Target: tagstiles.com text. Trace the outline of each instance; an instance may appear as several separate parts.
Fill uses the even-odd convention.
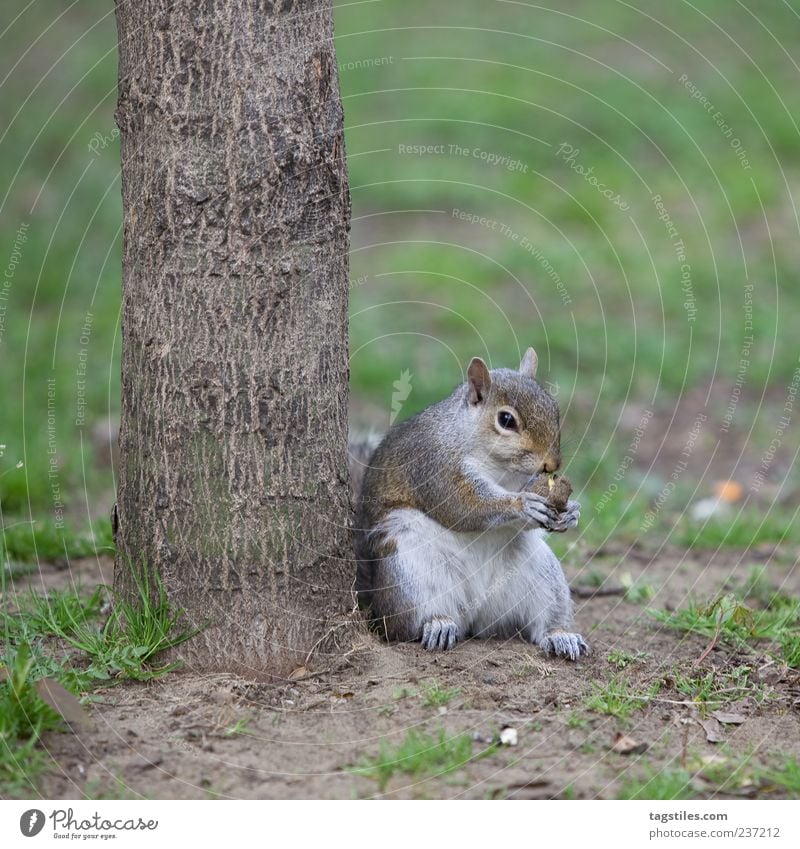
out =
[[[757,825],[711,829],[688,824],[700,821],[726,821],[729,816],[725,813],[703,813],[684,811],[666,813],[650,812],[649,819],[670,826],[665,828],[650,828],[649,841],[693,838],[704,839],[726,839],[781,838],[781,828]]]

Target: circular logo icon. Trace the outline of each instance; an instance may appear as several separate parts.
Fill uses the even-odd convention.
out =
[[[20,821],[20,829],[23,835],[30,837],[38,835],[44,826],[45,822],[45,815],[41,810],[35,809],[31,809],[22,814]]]

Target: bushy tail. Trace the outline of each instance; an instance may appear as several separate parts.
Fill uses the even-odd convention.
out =
[[[382,438],[381,434],[370,434],[368,435],[351,437],[348,443],[348,462],[350,474],[352,495],[354,504],[357,504],[360,497],[363,481],[371,459]]]

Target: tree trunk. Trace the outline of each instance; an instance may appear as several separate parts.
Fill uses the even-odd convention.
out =
[[[121,133],[124,220],[122,346],[122,393],[115,585],[123,594],[133,592],[132,563],[159,574],[170,598],[202,632],[178,651],[196,667],[279,677],[304,662],[308,652],[336,651],[329,636],[352,608],[347,452],[347,296],[349,203],[330,0],[313,4],[262,0],[116,0],[119,41],[119,94],[117,120]]]

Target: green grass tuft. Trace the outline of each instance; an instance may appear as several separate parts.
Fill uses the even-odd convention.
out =
[[[613,650],[607,657],[607,662],[614,666],[619,670],[624,669],[631,664],[637,662],[644,662],[648,656],[648,653],[641,651],[635,652],[630,652],[622,650]]]
[[[448,737],[442,729],[436,737],[415,731],[409,731],[403,741],[396,746],[392,746],[383,741],[376,756],[364,759],[362,763],[350,769],[353,773],[376,780],[381,790],[385,789],[393,775],[400,773],[416,777],[447,774],[459,769],[472,759],[472,739],[467,733]],[[493,751],[494,746],[480,754],[480,758]]]
[[[42,636],[65,637],[99,616],[105,595],[105,587],[99,585],[89,597],[83,597],[78,586],[73,590],[55,590],[45,595],[30,593],[20,599],[20,608],[10,613],[6,608],[0,609],[0,620],[7,638],[16,642],[33,641]]]
[[[34,656],[28,643],[22,643],[16,646],[7,645],[1,660],[0,671],[3,679],[0,683],[0,796],[33,796],[36,792],[36,779],[50,766],[50,760],[37,745],[45,732],[64,726],[61,717],[41,699],[33,685],[41,676],[36,673]]]
[[[119,598],[104,587],[98,587],[88,596],[81,595],[79,589],[54,591],[45,596],[30,594],[20,597],[15,608],[10,607],[11,594],[6,591],[5,572],[0,575],[1,608],[0,627],[5,647],[0,657],[0,795],[34,795],[36,780],[50,762],[38,745],[43,732],[64,727],[60,716],[39,697],[34,686],[43,678],[51,678],[74,695],[85,694],[98,685],[107,685],[125,679],[148,680],[175,668],[175,663],[157,665],[157,654],[178,645],[198,632],[182,625],[182,611],[171,608],[160,578],[149,578],[148,569],[134,570],[136,594],[130,599]],[[102,619],[103,602],[109,593],[115,603],[106,619]]]
[[[793,798],[800,798],[800,761],[790,756],[778,767],[771,767],[757,771],[757,776],[762,785],[762,789],[766,791],[772,790],[784,793]]]
[[[680,800],[697,798],[698,794],[693,785],[693,777],[686,769],[675,768],[649,774],[646,778],[629,782],[623,786],[617,798],[623,800]]]
[[[741,665],[725,672],[711,670],[705,674],[697,675],[684,674],[676,670],[673,675],[674,689],[680,693],[689,697],[698,704],[703,713],[707,709],[738,701],[748,696],[759,702],[765,697],[762,688],[751,680],[753,672],[752,667]]]
[[[687,607],[671,612],[648,610],[649,614],[668,627],[729,643],[739,649],[753,651],[761,641],[774,645],[774,653],[790,666],[796,667],[800,658],[800,601],[775,593],[770,594],[769,606],[764,609],[753,609],[733,593],[716,596],[709,604],[691,600]]]
[[[426,706],[438,707],[446,705],[461,692],[460,688],[443,688],[438,681],[433,681],[423,686],[422,690],[423,704]]]
[[[104,625],[100,626],[87,620],[57,634],[72,647],[90,659],[88,673],[99,680],[117,680],[127,678],[140,681],[159,676],[175,668],[177,663],[158,666],[152,662],[159,653],[175,647],[199,633],[199,629],[186,628],[183,623],[183,611],[172,608],[160,577],[151,578],[148,568],[134,569],[136,595],[130,599],[115,595],[113,607]]]
[[[630,684],[626,681],[615,678],[604,684],[594,683],[591,692],[585,701],[585,707],[590,710],[622,719],[627,719],[637,710],[645,707],[657,693],[660,688],[660,683],[656,682],[645,693],[637,693],[632,690]]]

